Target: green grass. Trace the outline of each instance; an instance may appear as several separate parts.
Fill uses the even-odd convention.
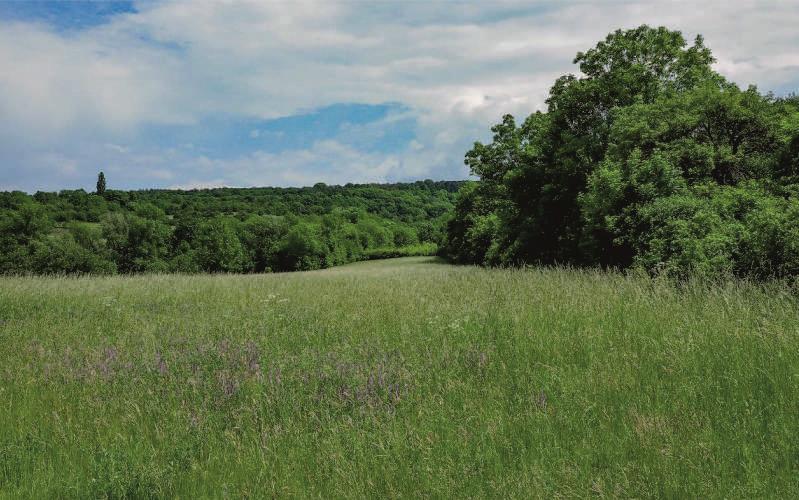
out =
[[[364,260],[388,259],[402,257],[435,256],[439,250],[438,244],[429,242],[418,243],[418,244],[401,247],[391,247],[371,249],[365,251]]]
[[[677,497],[799,497],[799,325],[796,297],[783,289],[732,283],[714,288],[697,284],[680,288],[646,279],[596,272],[555,269],[497,270],[452,266],[425,257],[361,263],[315,272],[244,276],[149,276],[93,278],[0,278],[0,496],[15,497],[345,497],[576,497],[593,496]]]

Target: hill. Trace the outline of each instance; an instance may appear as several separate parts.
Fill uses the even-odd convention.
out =
[[[80,190],[66,190],[56,193],[38,192],[31,196],[22,192],[0,192],[0,273],[87,273],[102,274],[152,272],[260,272],[316,269],[382,256],[435,254],[444,237],[444,228],[461,182],[451,181],[331,186],[320,184],[305,188],[227,188],[187,191],[163,190],[124,191],[105,189],[105,178],[101,172],[97,195]]]
[[[352,264],[322,271],[252,275],[162,275],[67,278],[0,277],[0,494],[13,497],[235,496],[364,497],[428,496],[433,497],[581,497],[593,495],[636,497],[797,497],[799,457],[797,296],[775,285],[675,285],[644,277],[563,269],[494,270],[445,264],[433,258],[412,258]]]

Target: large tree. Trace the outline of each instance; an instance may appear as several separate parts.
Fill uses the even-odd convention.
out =
[[[646,260],[639,257],[652,248],[647,237],[654,232],[653,226],[665,222],[651,210],[654,202],[667,209],[659,200],[672,196],[697,193],[700,185],[735,186],[743,182],[769,182],[772,188],[751,190],[752,197],[776,194],[773,185],[785,185],[796,172],[797,116],[795,99],[776,100],[751,88],[744,92],[710,69],[714,58],[698,36],[690,47],[679,32],[643,26],[632,30],[616,31],[592,48],[575,56],[582,76],[566,75],[556,80],[549,94],[547,112],[530,115],[519,127],[510,115],[492,129],[495,136],[490,144],[477,143],[466,155],[466,162],[480,181],[463,189],[449,228],[449,252],[457,260],[491,264],[512,264],[534,262],[625,266]],[[744,191],[711,190],[700,196],[704,200],[733,193],[744,197]],[[711,204],[728,217],[730,204],[720,198]],[[728,247],[738,249],[738,242]]]

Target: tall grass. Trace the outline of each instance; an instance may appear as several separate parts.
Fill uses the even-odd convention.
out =
[[[446,265],[430,257],[353,264],[315,272],[244,276],[156,276],[89,278],[0,278],[0,495],[14,497],[168,497],[271,496],[320,497],[475,496],[798,497],[799,489],[799,321],[796,298],[786,290],[744,284],[672,286],[652,280],[598,272],[550,269],[494,270]]]
[[[439,249],[437,244],[429,242],[423,242],[418,244],[399,247],[390,247],[371,249],[364,252],[364,260],[369,260],[386,259],[402,257],[434,256],[438,253]]]

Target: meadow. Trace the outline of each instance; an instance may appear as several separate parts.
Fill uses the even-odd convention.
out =
[[[357,263],[320,271],[243,275],[150,275],[94,277],[0,277],[0,496],[29,498],[144,497],[605,497],[799,497],[799,319],[796,293],[786,286],[744,283],[676,285],[648,277],[596,271],[547,268],[505,270],[450,265],[428,256]]]

